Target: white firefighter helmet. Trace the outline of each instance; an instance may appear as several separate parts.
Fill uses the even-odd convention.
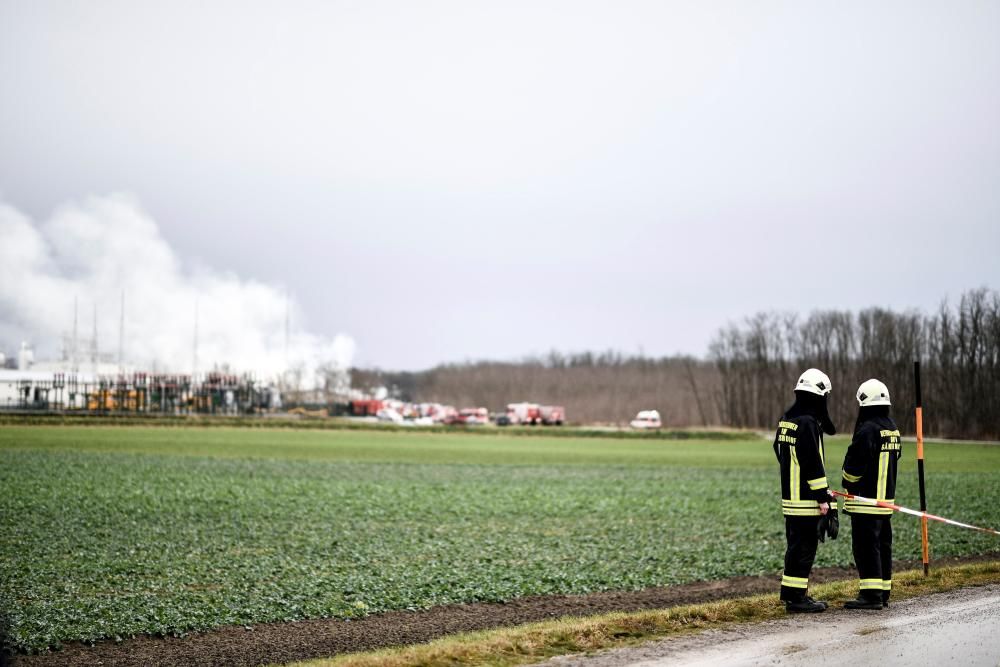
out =
[[[862,383],[859,387],[856,396],[859,406],[891,405],[889,392],[887,386],[877,379],[872,378]]]
[[[828,376],[819,369],[811,368],[802,373],[794,389],[796,391],[806,391],[821,396],[825,396],[831,392],[832,384]]]

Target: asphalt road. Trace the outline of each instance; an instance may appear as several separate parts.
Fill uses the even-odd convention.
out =
[[[710,631],[690,636],[652,642],[638,647],[605,652],[591,657],[571,656],[553,659],[547,665],[591,667],[736,666],[765,665],[800,666],[813,665],[890,666],[954,665],[1000,667],[1000,585],[966,589],[893,603],[888,611],[854,611],[831,609],[821,614],[799,615],[771,622],[738,625],[731,629]]]

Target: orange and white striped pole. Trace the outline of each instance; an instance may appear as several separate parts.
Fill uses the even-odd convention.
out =
[[[915,419],[917,450],[917,463],[921,520],[922,562],[925,577],[929,574],[929,547],[927,510],[925,484],[922,409],[922,402],[920,372],[920,362],[914,360],[915,399],[916,397]]]

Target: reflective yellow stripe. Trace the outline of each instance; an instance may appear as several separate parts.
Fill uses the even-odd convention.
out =
[[[852,483],[856,483],[860,480],[862,476],[860,475],[855,476],[850,474],[845,471],[842,475],[843,479],[848,482]]]
[[[892,514],[892,510],[868,506],[851,506],[845,505],[845,512],[852,514],[862,514],[887,516]]]
[[[844,508],[846,512],[857,514],[891,515],[894,511],[889,508],[885,508],[868,504],[847,500],[844,505]]]
[[[851,506],[856,505],[860,507],[869,507],[877,509],[886,509],[889,511],[893,511],[889,508],[884,508],[861,501],[847,499],[849,500],[845,500],[845,505]],[[885,499],[879,501],[885,503],[894,504],[894,499]]]
[[[881,579],[860,579],[860,590],[882,590],[883,583]]]
[[[796,508],[783,508],[783,515],[788,516],[819,516],[821,513],[817,505],[816,509]]]
[[[797,431],[798,426],[796,423],[785,421],[779,421],[779,428],[788,429],[793,431]]]
[[[798,500],[796,501],[783,499],[782,502],[783,507],[797,507],[818,508],[818,501],[814,500]]]
[[[801,500],[800,485],[801,472],[797,457],[796,451],[794,447],[789,447],[790,459],[790,465],[789,469],[790,479],[789,478],[791,500]]]
[[[825,449],[824,442],[822,434],[820,434],[819,439],[819,451],[821,462],[825,469]]]
[[[808,589],[808,578],[793,577],[788,575],[783,575],[781,585],[787,587]]]
[[[828,487],[828,482],[826,476],[818,478],[811,480],[807,480],[807,483],[811,490],[819,490]]]
[[[889,580],[882,580],[882,590],[886,591],[890,591],[892,587],[892,581],[891,579]]]
[[[881,452],[879,459],[879,473],[877,485],[877,491],[876,500],[885,500],[890,452]]]

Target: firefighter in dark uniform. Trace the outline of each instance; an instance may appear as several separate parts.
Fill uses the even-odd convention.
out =
[[[801,375],[795,387],[795,402],[784,414],[779,422],[773,447],[780,465],[782,502],[787,544],[780,597],[789,613],[823,612],[828,604],[808,597],[809,576],[815,557],[819,541],[828,536],[835,538],[839,527],[835,506],[831,509],[828,482],[826,477],[823,434],[833,435],[836,431],[828,413],[827,399],[832,387],[828,376],[817,369],[809,369]]]
[[[890,503],[894,503],[897,463],[901,455],[901,440],[899,430],[889,415],[891,402],[887,386],[875,378],[861,384],[857,393],[859,412],[852,441],[846,455],[842,472],[845,490],[852,494]],[[852,549],[860,580],[860,590],[858,598],[845,603],[845,609],[881,609],[888,606],[892,580],[892,532],[891,521],[893,510],[857,501],[847,500],[844,506],[852,521]]]

